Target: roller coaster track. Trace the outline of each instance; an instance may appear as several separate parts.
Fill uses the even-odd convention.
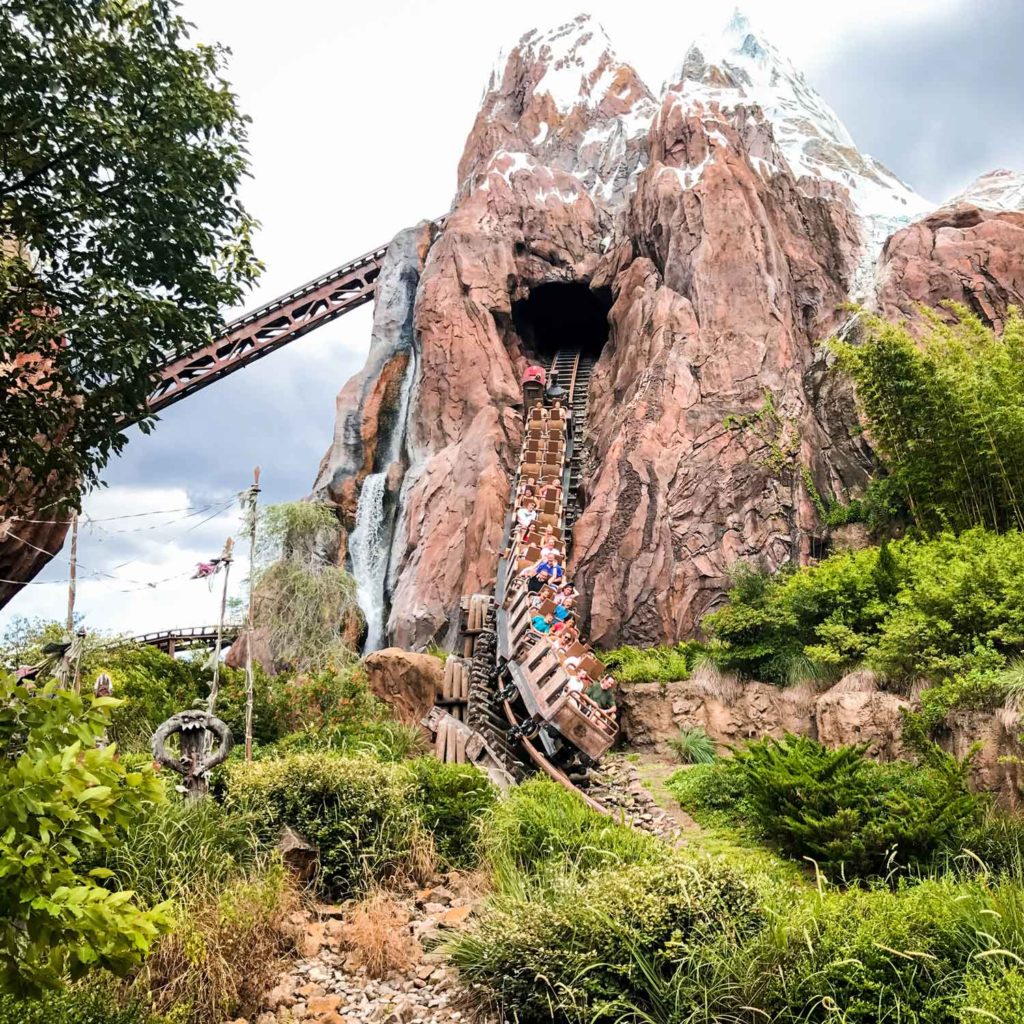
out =
[[[499,690],[501,643],[498,633],[503,627],[504,614],[502,610],[510,568],[503,555],[498,564],[494,599],[487,599],[487,610],[478,610],[467,639],[466,654],[472,652],[472,667],[466,718],[468,726],[482,735],[491,753],[501,759],[503,768],[512,779],[524,776],[523,763],[526,759],[562,786],[575,792],[592,808],[602,813],[611,812],[581,788],[577,781],[552,761],[539,744],[519,733],[521,723],[512,704]],[[563,504],[563,536],[568,540],[569,519],[579,513],[575,493],[579,482],[579,451],[586,426],[587,404],[593,359],[576,348],[565,347],[556,353],[550,368],[551,376],[558,373],[558,382],[567,392],[567,404],[572,412],[571,429],[568,433],[563,472],[566,500]],[[514,486],[507,513],[502,551],[507,550],[513,529]],[[510,726],[515,741],[508,739]],[[470,600],[479,602],[481,594]]]
[[[158,370],[148,405],[151,412],[158,412],[325,324],[363,305],[372,299],[387,247],[383,246],[364,254],[289,292],[227,324],[223,334],[201,349],[172,360]]]
[[[217,625],[185,627],[146,633],[131,638],[131,642],[140,645],[156,647],[173,656],[176,648],[201,646],[210,647],[215,646],[217,635]],[[221,636],[226,643],[236,640],[240,629],[236,626],[225,625]]]

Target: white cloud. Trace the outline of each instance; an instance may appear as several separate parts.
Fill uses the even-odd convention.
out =
[[[76,607],[83,614],[85,627],[136,634],[176,626],[209,624],[217,620],[221,590],[219,576],[211,589],[207,581],[189,579],[197,563],[219,554],[228,535],[236,537],[238,562],[232,568],[230,593],[239,593],[247,572],[247,547],[241,535],[238,506],[233,493],[222,494],[198,507],[184,487],[113,487],[96,492],[84,502],[79,538],[79,572]],[[68,548],[0,614],[0,628],[16,615],[63,620],[67,601]],[[160,515],[144,514],[155,511],[166,512]]]

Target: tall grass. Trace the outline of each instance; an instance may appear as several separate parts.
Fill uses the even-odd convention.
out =
[[[144,901],[155,903],[165,899],[174,899],[197,889],[209,890],[226,884],[236,877],[248,872],[267,859],[256,830],[261,816],[254,810],[227,810],[212,800],[189,803],[172,796],[168,801],[154,806],[149,814],[131,824],[127,830],[124,844],[108,853],[104,865],[113,871],[118,888],[134,890]]]
[[[710,764],[716,759],[717,753],[715,744],[702,727],[682,728],[676,736],[667,742],[679,761],[684,764]]]
[[[656,860],[664,856],[667,848],[657,839],[592,810],[579,797],[541,775],[517,787],[498,803],[482,825],[481,840],[485,860],[495,874],[499,888],[517,889],[524,879],[538,879],[546,875],[584,874],[599,867]]]

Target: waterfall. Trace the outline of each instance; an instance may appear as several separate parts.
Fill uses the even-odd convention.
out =
[[[397,411],[383,456],[375,460],[380,470],[365,477],[358,499],[354,528],[349,540],[349,552],[357,588],[357,601],[367,623],[368,631],[362,654],[367,654],[379,649],[385,641],[387,602],[386,586],[395,521],[397,501],[388,501],[387,482],[389,467],[400,459],[403,449],[412,388],[415,376],[415,352],[410,348],[408,363],[401,386]]]

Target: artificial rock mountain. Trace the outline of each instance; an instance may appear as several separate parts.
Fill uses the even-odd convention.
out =
[[[686,637],[723,597],[732,562],[757,557],[770,567],[807,558],[826,537],[815,503],[858,493],[872,464],[859,432],[851,396],[816,343],[843,327],[842,305],[853,295],[892,314],[913,315],[917,304],[958,298],[998,324],[1010,303],[1021,302],[1024,214],[1013,212],[1018,178],[984,180],[945,208],[915,222],[931,205],[855,146],[836,116],[791,64],[736,15],[721,38],[693,45],[658,100],[612,49],[599,26],[583,16],[551,33],[529,32],[493,74],[459,166],[456,199],[442,228],[424,223],[397,236],[380,281],[368,366],[339,394],[336,437],[321,466],[313,493],[340,505],[343,549],[361,517],[360,490],[369,474],[385,474],[384,498],[375,515],[376,541],[387,549],[378,581],[388,609],[387,637],[401,647],[420,647],[451,629],[461,596],[491,585],[521,433],[520,377],[527,364],[576,339],[571,308],[599,307],[608,324],[591,386],[583,512],[574,529],[571,568],[585,597],[584,622],[597,644],[648,643]],[[534,310],[561,302],[565,308],[545,326]],[[412,384],[408,404],[397,401],[403,382]]]

